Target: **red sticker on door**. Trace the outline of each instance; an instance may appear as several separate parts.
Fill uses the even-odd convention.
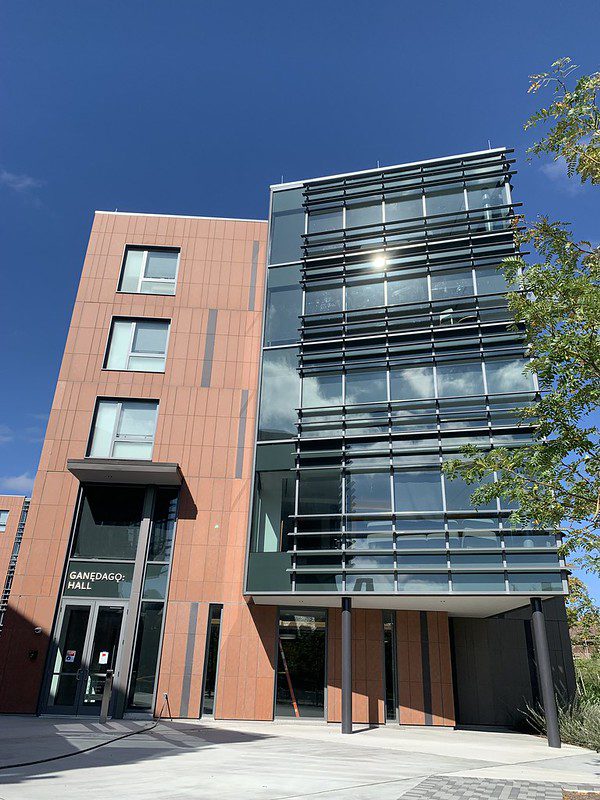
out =
[[[65,659],[65,663],[74,663],[76,655],[76,651],[74,650],[67,650],[66,652]]]
[[[100,651],[99,658],[99,662],[98,662],[100,665],[104,665],[108,663],[109,651]]]

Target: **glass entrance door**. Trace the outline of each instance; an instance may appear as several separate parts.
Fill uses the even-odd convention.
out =
[[[95,601],[88,603],[65,603],[62,610],[62,619],[59,625],[59,634],[51,663],[50,683],[45,711],[49,713],[99,715],[107,669],[112,669],[116,674],[119,667],[119,649],[125,604]]]

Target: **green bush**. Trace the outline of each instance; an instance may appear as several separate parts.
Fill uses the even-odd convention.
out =
[[[559,704],[558,713],[561,738],[563,742],[584,747],[600,752],[600,704],[597,700],[587,699],[579,694],[568,704]],[[528,707],[527,712],[527,717],[535,729],[542,733],[546,733],[545,717],[541,709]]]
[[[595,656],[587,659],[581,658],[575,659],[575,665],[577,681],[578,694],[583,698],[600,704],[600,656]]]

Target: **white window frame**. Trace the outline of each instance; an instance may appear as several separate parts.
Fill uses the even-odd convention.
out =
[[[92,450],[99,407],[102,402],[115,402],[119,405],[115,417],[115,422],[111,436],[111,441],[109,455],[104,458],[114,458],[114,449],[117,442],[147,443],[151,441],[152,447],[152,452],[149,459],[142,459],[150,461],[152,457],[155,440],[158,418],[159,400],[131,398],[107,398],[98,398],[93,419],[92,428],[87,451],[88,455]],[[119,435],[118,431],[123,415],[123,408],[126,403],[140,404],[138,403],[154,404],[155,408],[155,425],[152,435]]]
[[[142,286],[145,281],[156,283],[162,283],[166,286],[172,286],[176,291],[180,261],[180,257],[181,253],[180,249],[156,246],[157,247],[146,247],[134,245],[126,245],[119,279],[119,287],[121,287],[127,259],[128,253],[134,251],[140,251],[143,253],[140,274],[138,277],[137,287],[135,291],[125,290],[118,288],[118,293],[156,294],[161,297],[161,293],[151,292],[144,292]],[[148,260],[148,255],[152,252],[165,252],[176,253],[177,257],[174,278],[149,278],[145,276],[145,272]],[[171,293],[163,293],[167,296],[171,296],[175,295],[175,290]]]
[[[112,317],[104,360],[103,369],[111,371],[149,372],[153,374],[160,374],[165,372],[167,355],[170,337],[171,323],[171,319],[155,318]],[[164,353],[146,353],[140,354],[133,351],[133,344],[135,336],[137,323],[156,322],[166,323],[167,327],[167,333]],[[115,322],[130,322],[130,332],[129,341],[126,359],[128,365],[121,369],[108,366]],[[153,358],[164,357],[164,364],[162,370],[145,370],[130,368],[129,363],[132,357],[139,358]]]
[[[0,532],[5,532],[8,522],[10,511],[3,508],[0,512]]]

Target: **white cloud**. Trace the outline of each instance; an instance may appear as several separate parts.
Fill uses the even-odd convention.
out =
[[[8,493],[13,492],[20,494],[30,494],[32,490],[34,481],[34,476],[32,476],[27,472],[17,476],[6,476],[0,478],[0,489]]]
[[[18,174],[10,172],[0,166],[0,185],[10,189],[19,193],[24,193],[42,186],[43,182],[30,176],[23,174]]]
[[[542,165],[541,170],[544,174],[562,190],[571,195],[579,194],[585,189],[579,178],[576,174],[570,179],[567,172],[567,166],[563,157],[556,160]]]
[[[0,423],[0,444],[4,444],[14,440],[14,434],[12,430],[9,426]]]

